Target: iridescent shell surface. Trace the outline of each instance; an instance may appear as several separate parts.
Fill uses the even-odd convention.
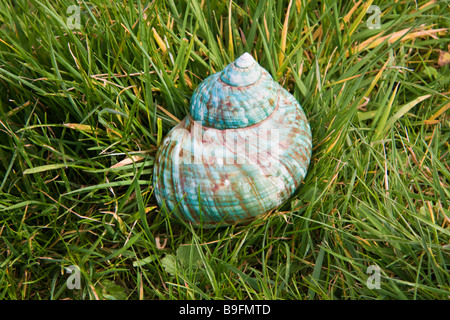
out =
[[[272,79],[271,75],[254,60],[250,54],[246,53],[219,72],[210,76],[200,83],[191,97],[190,114],[171,130],[162,142],[157,154],[153,175],[155,196],[160,206],[187,222],[205,227],[213,227],[245,222],[274,210],[291,196],[305,177],[310,160],[312,147],[310,126],[300,105],[292,95]]]

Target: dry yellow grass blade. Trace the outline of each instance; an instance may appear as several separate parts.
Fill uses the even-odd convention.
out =
[[[285,55],[286,44],[287,40],[288,26],[289,20],[289,16],[292,4],[292,0],[290,0],[286,13],[285,20],[283,26],[281,40],[280,50],[278,58],[279,64],[280,67],[283,64]]]
[[[335,139],[326,150],[325,154],[331,153],[330,152],[334,147],[339,140],[340,137],[342,133],[342,131],[340,131],[338,135]]]
[[[296,4],[297,13],[299,14],[301,10],[301,0],[296,0],[295,4]]]
[[[356,53],[362,50],[367,49],[372,49],[386,41],[391,44],[400,39],[400,41],[405,41],[416,38],[421,37],[435,36],[437,33],[445,32],[449,29],[445,28],[425,30],[419,30],[408,34],[411,30],[411,28],[407,28],[400,31],[395,32],[389,35],[381,36],[384,33],[381,33],[370,38],[358,45],[354,47],[353,52]]]
[[[437,0],[432,0],[419,7],[418,10],[419,11],[433,4],[437,3]],[[416,10],[413,10],[413,12],[416,12]]]
[[[133,155],[135,156],[128,157],[121,161],[117,163],[110,167],[111,168],[116,168],[124,166],[130,164],[142,161],[145,158],[137,155]]]
[[[340,25],[341,30],[343,29],[344,25],[344,23],[348,23],[350,20],[354,12],[355,12],[362,2],[362,0],[359,0],[345,16],[344,15],[343,21]]]
[[[93,128],[89,125],[74,123],[63,123],[63,126],[68,127],[68,128],[82,131],[87,132],[94,133],[94,132],[98,133],[102,130]]]
[[[450,102],[445,105],[445,106],[440,109],[428,119],[423,122],[426,124],[434,124],[439,122],[441,121],[437,120],[435,119],[440,116],[442,114],[449,109],[450,109]]]
[[[228,19],[228,27],[229,39],[229,43],[228,48],[229,54],[232,60],[234,60],[234,54],[233,35],[231,22],[232,20],[232,1],[230,0],[229,6]]]
[[[269,30],[267,25],[266,14],[264,13],[263,19],[265,31],[266,33],[267,41],[270,41],[270,35]]]
[[[163,53],[166,53],[167,49],[167,48],[163,40],[159,35],[154,27],[152,28],[153,36],[155,40],[158,44]]]
[[[159,105],[157,105],[157,108],[164,112],[167,115],[172,119],[178,123],[182,121],[180,120],[171,113],[161,106]]]
[[[370,0],[366,2],[365,1],[360,12],[356,18],[352,19],[353,23],[352,24],[349,28],[349,31],[347,36],[350,37],[357,29],[361,22],[365,17],[367,13],[368,9],[372,4],[373,0]]]

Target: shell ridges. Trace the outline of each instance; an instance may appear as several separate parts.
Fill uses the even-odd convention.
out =
[[[191,98],[190,114],[194,120],[202,122],[203,126],[219,129],[231,129],[248,127],[256,124],[262,121],[266,118],[275,110],[277,98],[277,90],[278,84],[274,82],[272,76],[256,62],[250,54],[246,53],[228,65],[220,72],[214,74],[205,79],[195,90]]]
[[[312,143],[310,126],[300,105],[290,93],[275,82],[269,73],[256,62],[250,54],[245,53],[221,71],[210,76],[200,83],[191,97],[190,114],[169,132],[162,142],[156,156],[153,175],[154,193],[159,204],[183,220],[194,225],[201,225],[206,228],[247,222],[278,207],[292,195],[306,176],[312,152]]]

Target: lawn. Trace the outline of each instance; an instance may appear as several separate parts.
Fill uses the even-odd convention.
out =
[[[100,1],[1,0],[0,13],[0,299],[319,299],[450,299],[450,167],[449,160],[450,6],[448,1],[275,1]],[[301,103],[312,129],[313,153],[306,179],[292,197],[279,209],[246,225],[201,229],[180,222],[169,213],[159,208],[153,195],[152,180],[153,164],[159,142],[187,113],[192,92],[205,77],[218,71],[246,51]]]

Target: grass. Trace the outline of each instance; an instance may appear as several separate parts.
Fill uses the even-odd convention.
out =
[[[450,256],[449,79],[449,3],[444,1],[272,1],[126,1],[119,3],[96,0],[79,2],[79,21],[75,19],[77,10],[68,8],[74,1],[2,0],[0,10],[0,299],[435,299],[450,299]],[[313,157],[305,183],[281,209],[248,225],[204,230],[180,224],[158,208],[152,193],[151,181],[154,156],[161,138],[186,114],[193,89],[208,75],[218,71],[245,51],[250,52],[276,79],[298,99],[310,120],[313,136]],[[380,29],[369,29],[367,9],[373,3],[381,8]],[[67,288],[68,268],[74,264],[81,271],[80,290]],[[379,266],[379,286],[372,286],[371,266]]]

